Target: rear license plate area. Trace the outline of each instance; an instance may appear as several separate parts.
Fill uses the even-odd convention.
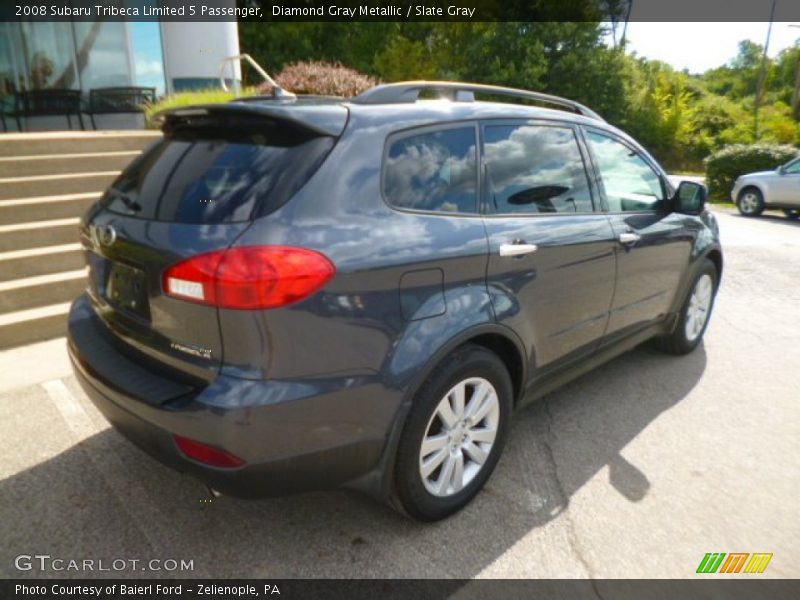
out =
[[[118,262],[112,262],[108,267],[108,276],[105,287],[105,298],[114,308],[149,320],[149,308],[147,299],[145,275],[143,271]]]

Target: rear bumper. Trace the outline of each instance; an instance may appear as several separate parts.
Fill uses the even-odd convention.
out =
[[[205,388],[192,388],[143,367],[121,350],[84,296],[74,302],[69,316],[69,354],[78,380],[94,404],[120,433],[161,462],[192,475],[226,495],[256,497],[335,487],[359,479],[379,468],[389,434],[398,413],[400,395],[387,391],[374,377],[316,378],[298,381],[248,380],[220,376]],[[186,457],[174,443],[175,434],[226,450],[246,461],[244,467],[224,469],[204,465]]]

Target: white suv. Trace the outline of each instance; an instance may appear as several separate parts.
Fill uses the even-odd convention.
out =
[[[782,209],[787,218],[796,219],[800,218],[800,156],[772,171],[757,172],[744,175],[737,179],[731,193],[731,198],[736,204],[741,214],[745,216],[756,216],[761,214],[765,208],[773,208]]]

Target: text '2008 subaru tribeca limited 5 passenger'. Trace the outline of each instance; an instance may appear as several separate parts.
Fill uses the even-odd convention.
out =
[[[706,327],[723,266],[717,224],[704,207],[705,189],[686,181],[674,191],[663,171],[637,143],[576,102],[533,92],[447,82],[414,82],[379,86],[349,100],[279,95],[171,111],[163,120],[164,137],[132,163],[81,221],[80,232],[90,270],[90,286],[71,308],[68,345],[78,378],[95,404],[122,433],[163,462],[194,475],[222,494],[256,496],[340,486],[363,490],[422,520],[442,519],[465,505],[487,481],[502,453],[512,411],[604,361],[654,337],[670,353],[688,353],[698,345]],[[559,107],[475,101],[474,93],[515,96]]]

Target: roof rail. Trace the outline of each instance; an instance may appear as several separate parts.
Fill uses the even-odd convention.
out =
[[[474,93],[481,93],[507,96],[537,101],[567,108],[583,116],[597,120],[604,121],[598,114],[580,103],[561,97],[538,92],[498,86],[470,83],[443,81],[409,81],[376,86],[354,97],[351,101],[358,104],[379,104],[415,102],[422,91],[429,91],[438,92],[441,97],[456,101],[474,101]]]

